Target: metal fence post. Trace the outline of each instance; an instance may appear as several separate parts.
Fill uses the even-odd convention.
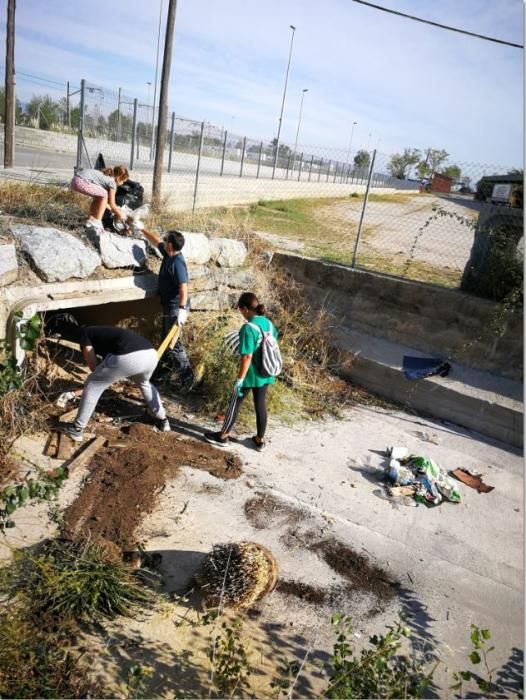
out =
[[[227,135],[228,133],[225,129],[223,147],[221,163],[220,170],[220,176],[224,175],[223,174],[225,157],[225,156],[227,140]]]
[[[330,170],[332,161],[330,160],[329,159],[327,171],[326,182],[328,182],[329,178]]]
[[[299,166],[298,171],[298,182],[300,181],[302,169],[303,161],[303,153],[302,151],[300,158]]]
[[[83,139],[84,117],[85,88],[85,80],[81,79],[80,95],[79,114],[79,121],[77,141],[77,154],[76,159],[75,172],[82,168],[82,149]]]
[[[319,164],[318,169],[319,167],[318,174],[318,182],[320,182],[322,166],[323,164],[323,158],[321,158]]]
[[[292,154],[289,154],[289,157],[287,163],[286,174],[285,179],[287,179],[288,181],[289,175],[289,171],[291,163]]]
[[[133,104],[133,114],[132,129],[131,138],[130,161],[129,166],[130,170],[133,170],[134,162],[135,146],[137,140],[137,158],[138,156],[138,151],[137,128],[137,120],[138,100],[139,99],[135,98]]]
[[[373,174],[374,164],[376,153],[376,148],[373,153],[367,184],[366,191],[362,208],[360,219],[353,252],[352,263],[351,265],[354,269],[356,260],[356,256],[363,223],[368,200],[370,186],[371,180]]]
[[[195,211],[198,187],[199,175],[201,158],[203,142],[205,122],[203,121],[201,124],[201,128],[199,146],[198,157],[196,171],[194,191],[193,199],[192,214],[193,215]]]
[[[169,151],[168,166],[168,172],[171,172],[172,166],[172,156],[174,136],[175,124],[175,112],[172,112],[171,124],[170,137]]]
[[[259,178],[261,162],[263,146],[263,142],[261,140],[260,144],[260,148],[259,151],[258,160],[257,173],[256,178]]]
[[[312,154],[311,158],[308,181],[311,181],[311,177],[313,164],[314,157]]]
[[[242,149],[242,153],[241,160],[239,177],[242,177],[245,156],[246,144],[246,137],[244,137],[243,142]]]
[[[337,161],[335,164],[335,168],[333,180],[333,183],[335,183],[337,178],[338,171],[338,167],[339,163]]]

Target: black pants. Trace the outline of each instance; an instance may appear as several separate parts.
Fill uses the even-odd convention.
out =
[[[234,389],[225,417],[224,423],[221,432],[227,434],[230,432],[237,419],[240,410],[244,400],[250,391],[252,391],[256,415],[257,437],[264,438],[267,425],[267,416],[266,401],[268,384],[261,387],[246,388],[242,389],[242,396],[238,396],[237,392],[237,388]]]
[[[182,328],[179,337],[173,349],[168,349],[165,353],[161,362],[164,367],[171,369],[176,369],[181,379],[188,380],[193,379],[193,371],[185,350],[182,339]],[[178,313],[178,302],[163,306],[162,327],[163,339],[170,330],[177,319]]]

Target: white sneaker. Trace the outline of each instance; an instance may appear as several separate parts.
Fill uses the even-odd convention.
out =
[[[166,419],[159,419],[156,421],[156,425],[157,429],[161,432],[171,432],[171,427],[168,418],[164,418]]]
[[[90,218],[87,222],[86,221],[85,227],[93,230],[98,233],[100,233],[104,232],[104,228],[102,222],[99,220]]]

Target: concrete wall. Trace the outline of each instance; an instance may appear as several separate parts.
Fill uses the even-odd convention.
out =
[[[503,315],[500,305],[465,293],[326,263],[301,257],[279,253],[274,255],[273,264],[287,270],[295,280],[304,286],[307,299],[317,308],[324,305],[335,314],[341,325],[423,351],[445,356],[469,367],[516,379],[522,378],[523,351],[522,316],[513,314]],[[490,327],[497,318],[504,327],[504,333],[499,337]]]

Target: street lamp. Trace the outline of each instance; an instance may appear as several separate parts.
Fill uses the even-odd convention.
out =
[[[305,94],[309,89],[303,89],[301,98],[299,115],[298,124],[295,141],[293,154],[292,167],[292,173],[294,173],[295,161],[296,154],[299,134],[301,122],[302,114],[303,102]]]
[[[346,168],[345,172],[347,172],[349,164],[349,159],[351,154],[351,150],[354,131],[355,127],[358,123],[356,121],[352,123],[352,127],[351,131],[349,144],[347,153],[346,158]]]
[[[286,71],[284,89],[282,102],[281,109],[278,126],[278,130],[276,139],[274,161],[273,166],[272,179],[274,179],[275,173],[279,150],[279,142],[282,123],[283,114],[286,95],[290,65],[292,53],[294,36],[296,28],[294,25],[289,25],[292,32],[289,53],[288,62]]]

